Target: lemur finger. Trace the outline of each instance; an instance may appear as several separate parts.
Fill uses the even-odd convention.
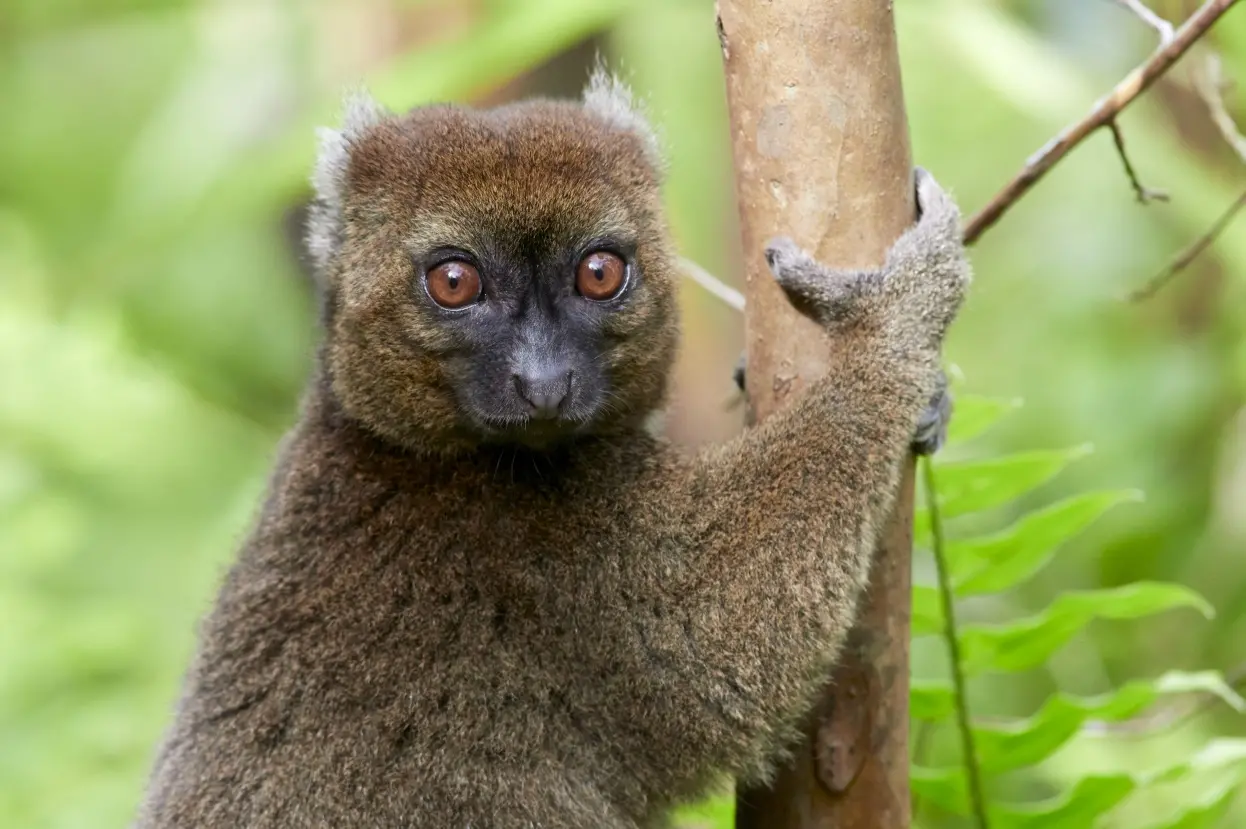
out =
[[[948,427],[953,412],[954,404],[952,394],[948,388],[946,375],[940,371],[937,387],[926,407],[919,419],[912,442],[912,450],[919,455],[934,455],[946,442]]]
[[[788,237],[779,237],[769,241],[764,252],[771,271],[795,308],[804,314],[824,324],[828,324],[845,318],[866,287],[880,278],[879,273],[843,271],[825,268]]]
[[[921,168],[917,168],[916,175],[919,218],[913,230],[922,252],[934,276],[952,284],[958,284],[967,280],[969,272],[965,266],[960,209],[947,191],[941,187],[931,174]]]
[[[958,241],[960,236],[960,211],[958,205],[930,173],[923,168],[917,167],[914,172],[915,178],[916,200],[919,219],[918,224],[924,224],[930,230]]]
[[[764,252],[767,263],[773,274],[781,280],[786,277],[794,276],[799,272],[818,272],[820,268],[814,259],[789,237],[781,236],[770,239],[766,244]]]
[[[885,268],[890,286],[896,291],[906,294],[916,292],[940,297],[937,305],[958,304],[971,275],[964,256],[959,209],[951,197],[928,172],[919,167],[915,172],[918,205],[920,214],[917,222],[906,230],[890,249]]]

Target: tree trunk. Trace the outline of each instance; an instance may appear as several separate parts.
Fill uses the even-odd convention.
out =
[[[881,265],[887,248],[914,219],[915,212],[909,145],[891,3],[887,0],[719,0],[718,27],[725,66],[746,267],[749,419],[760,419],[786,405],[834,359],[835,344],[791,308],[768,272],[761,252],[767,238],[787,234],[829,266],[860,267]],[[913,467],[908,462],[893,517],[883,534],[872,571],[871,586],[830,686],[809,719],[805,743],[771,788],[738,791],[736,826],[743,829],[906,829],[911,822],[908,783],[908,645]]]

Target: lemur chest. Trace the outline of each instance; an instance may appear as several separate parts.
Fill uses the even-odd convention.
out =
[[[566,556],[533,558],[500,545],[486,546],[465,535],[420,548],[418,538],[375,573],[373,596],[341,596],[344,615],[338,620],[353,627],[351,654],[342,654],[341,664],[352,669],[325,675],[353,710],[378,712],[394,733],[403,734],[403,754],[423,758],[447,751],[488,762],[543,756],[549,749],[564,753],[577,744],[591,753],[599,735],[618,730],[619,697],[635,679],[636,635],[625,619],[626,589],[621,575]]]

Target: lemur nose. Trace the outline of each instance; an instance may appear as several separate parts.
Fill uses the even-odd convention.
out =
[[[572,376],[571,370],[558,366],[552,366],[517,372],[512,375],[515,386],[520,396],[532,406],[534,417],[551,419],[557,416],[561,405],[570,392]]]

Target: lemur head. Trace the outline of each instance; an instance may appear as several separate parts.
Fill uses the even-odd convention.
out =
[[[394,117],[363,95],[349,101],[341,130],[322,130],[320,155],[313,178],[317,196],[309,222],[309,246],[325,289],[326,344],[321,356],[332,393],[348,413],[388,440],[420,451],[451,451],[491,443],[544,447],[586,435],[609,434],[635,426],[662,404],[677,337],[675,270],[660,200],[661,165],[656,139],[623,86],[599,69],[580,102],[532,101],[485,110],[431,105]]]

